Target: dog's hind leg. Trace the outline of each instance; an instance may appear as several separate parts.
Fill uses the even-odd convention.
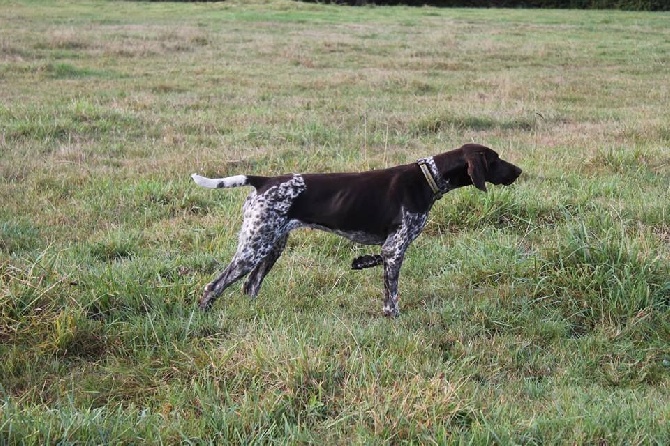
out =
[[[255,267],[251,272],[243,287],[243,292],[251,297],[256,297],[259,291],[265,276],[267,275],[281,255],[286,245],[288,237],[288,233],[276,241],[272,249]]]
[[[236,254],[226,268],[221,272],[217,278],[206,285],[204,291],[203,295],[199,302],[199,307],[204,310],[209,309],[218,297],[227,287],[247,274],[253,269],[254,265],[253,259],[248,259]]]
[[[278,242],[287,236],[286,224],[280,221],[277,226],[285,230],[275,231],[275,226],[269,225],[260,227],[254,226],[255,220],[246,218],[241,231],[237,250],[230,263],[220,274],[217,278],[208,284],[199,303],[199,307],[204,310],[209,309],[219,295],[229,286],[249,273],[254,272],[249,283],[254,283],[258,281],[258,288],[263,277],[281,254],[281,248],[275,252]],[[265,260],[273,259],[270,265],[261,266]],[[275,215],[275,221],[281,220]],[[265,215],[268,219],[273,217]],[[258,273],[263,275],[258,277]],[[247,291],[247,285],[244,290]]]

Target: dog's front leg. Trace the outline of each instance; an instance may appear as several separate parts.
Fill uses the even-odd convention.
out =
[[[381,256],[383,260],[384,272],[384,302],[383,311],[385,316],[391,317],[395,317],[399,316],[398,298],[398,284],[399,274],[404,258],[405,253],[409,245],[421,232],[427,221],[427,214],[419,214],[407,213],[403,211],[402,224],[392,233],[387,238],[382,246]]]
[[[383,261],[384,273],[384,299],[383,312],[386,317],[395,317],[399,316],[398,298],[398,282],[400,270],[403,262],[406,249],[411,241],[408,237],[407,227],[403,224],[387,238],[382,246],[381,255]]]
[[[399,316],[398,297],[398,287],[399,273],[403,262],[405,249],[395,247],[386,249],[386,243],[382,251],[384,271],[384,299],[383,312],[386,317],[395,317]]]

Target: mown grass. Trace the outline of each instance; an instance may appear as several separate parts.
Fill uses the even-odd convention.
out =
[[[581,11],[480,10],[386,7],[350,8],[281,1],[202,4],[110,2],[4,2],[0,14],[0,444],[238,443],[399,444],[670,444],[670,230],[668,201],[670,179],[669,36],[666,14]],[[488,194],[463,189],[448,194],[436,205],[426,230],[410,249],[401,276],[401,318],[391,321],[381,317],[381,271],[349,272],[351,257],[374,251],[317,231],[296,232],[255,302],[249,301],[233,286],[207,315],[195,309],[203,285],[227,262],[235,247],[244,189],[213,192],[194,187],[188,176],[194,171],[217,174],[358,170],[388,166],[454,148],[467,141],[485,143],[525,169],[523,177],[511,188],[491,187]]]

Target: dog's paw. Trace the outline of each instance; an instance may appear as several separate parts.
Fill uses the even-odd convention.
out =
[[[399,309],[397,305],[390,306],[388,305],[384,305],[383,309],[383,313],[385,317],[392,318],[397,318],[400,314]]]
[[[357,270],[373,267],[379,265],[383,264],[383,259],[381,255],[363,255],[353,259],[351,267],[352,269]]]
[[[213,291],[214,287],[212,283],[209,283],[204,289],[203,295],[199,301],[199,308],[204,311],[206,311],[210,309],[214,300],[213,295]]]

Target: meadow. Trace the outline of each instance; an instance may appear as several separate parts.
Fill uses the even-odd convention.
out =
[[[668,13],[370,7],[354,8],[276,0],[189,4],[94,1],[0,0],[0,444],[586,444],[601,445],[670,444],[670,30]],[[381,270],[349,271],[352,257],[377,251],[319,231],[296,230],[256,300],[249,300],[235,284],[205,314],[196,308],[203,287],[234,253],[246,189],[206,190],[193,185],[189,174],[217,175],[353,171],[391,166],[459,147],[468,141],[485,144],[525,170],[511,187],[465,188],[450,192],[434,207],[427,228],[408,251],[400,278],[400,318],[383,318]]]

